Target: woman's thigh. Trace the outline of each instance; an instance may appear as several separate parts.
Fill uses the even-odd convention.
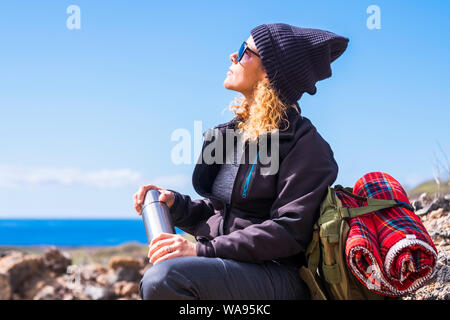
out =
[[[147,270],[140,284],[140,293],[142,299],[194,299],[209,300],[222,299],[226,300],[237,299],[243,300],[248,299],[258,300],[263,299],[309,299],[309,293],[307,287],[299,277],[296,268],[284,266],[272,261],[258,264],[243,262],[229,259],[202,257],[179,257],[160,262]]]

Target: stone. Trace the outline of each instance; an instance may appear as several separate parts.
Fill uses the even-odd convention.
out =
[[[44,287],[34,296],[33,300],[53,300],[57,299],[55,292],[55,288],[51,286],[48,285]]]
[[[422,202],[418,200],[417,201],[413,201],[412,206],[414,207],[415,211],[422,209],[423,209]]]
[[[117,280],[115,281],[124,281],[135,282],[139,281],[142,277],[139,269],[135,269],[123,267],[121,267],[116,270]]]
[[[105,300],[109,299],[112,295],[112,293],[108,288],[97,286],[92,285],[88,285],[83,290],[86,295],[93,300]]]
[[[430,203],[432,200],[432,198],[425,192],[421,194],[418,199],[421,203]]]
[[[121,281],[114,284],[113,288],[115,296],[120,297],[131,297],[135,294],[139,295],[139,285],[138,283],[123,281]]]
[[[58,274],[66,273],[67,268],[72,262],[70,255],[57,249],[56,247],[51,247],[44,252],[44,258],[43,256],[44,265],[46,268]]]
[[[101,274],[96,278],[96,282],[101,285],[106,286],[110,286],[114,284],[114,283],[118,281],[118,277],[116,273],[112,270],[111,269],[106,273]]]
[[[11,288],[10,283],[9,275],[0,273],[0,300],[8,300],[11,298],[12,292]]]
[[[98,263],[95,263],[91,264],[80,267],[80,273],[82,278],[87,281],[96,281],[96,280],[99,276],[108,272],[108,268]]]
[[[119,269],[121,267],[130,269],[134,269],[138,270],[143,267],[142,262],[140,259],[128,257],[116,256],[110,259],[109,263],[109,267],[115,270]]]
[[[31,278],[39,275],[44,272],[44,267],[43,258],[38,255],[26,255],[20,252],[14,252],[0,259],[0,274],[8,275],[12,292],[19,290],[22,284]]]

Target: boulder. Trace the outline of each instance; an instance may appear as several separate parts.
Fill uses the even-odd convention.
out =
[[[99,276],[104,274],[108,272],[108,268],[98,263],[95,263],[91,264],[78,267],[82,279],[86,281],[96,281]]]
[[[110,286],[114,284],[114,283],[118,281],[118,277],[115,271],[111,269],[109,269],[108,272],[101,274],[98,277],[97,275],[96,281],[97,283],[103,286]]]
[[[425,192],[421,194],[418,199],[421,203],[427,204],[431,202],[432,200],[432,198]]]
[[[12,291],[11,289],[9,276],[6,274],[1,274],[0,272],[0,300],[9,300],[11,297]]]
[[[90,299],[95,300],[105,300],[109,299],[113,296],[113,292],[108,288],[102,287],[101,286],[87,285],[84,289],[83,291]]]
[[[116,297],[133,297],[133,295],[138,295],[139,293],[139,284],[133,282],[121,281],[116,283],[115,283],[113,287],[114,293]]]
[[[9,278],[10,287],[12,292],[21,291],[21,288],[26,281],[35,276],[41,275],[44,271],[44,265],[43,258],[38,255],[26,255],[20,252],[14,252],[0,259],[0,274],[1,274]]]
[[[117,277],[116,281],[120,281],[135,282],[139,281],[142,277],[139,269],[135,269],[123,267],[119,267],[115,272],[115,273]]]
[[[55,288],[49,285],[45,285],[34,297],[33,300],[56,300],[57,298],[55,290]]]
[[[116,270],[122,267],[123,268],[133,269],[138,270],[142,268],[143,266],[141,259],[119,256],[115,256],[110,259],[109,263],[109,267],[115,270]]]
[[[68,267],[72,262],[70,255],[57,249],[56,247],[51,247],[44,252],[44,258],[43,256],[44,265],[47,269],[52,271],[58,274],[66,273]]]

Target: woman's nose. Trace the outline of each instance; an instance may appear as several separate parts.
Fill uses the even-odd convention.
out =
[[[235,65],[237,62],[237,52],[234,53],[230,55],[230,59]]]

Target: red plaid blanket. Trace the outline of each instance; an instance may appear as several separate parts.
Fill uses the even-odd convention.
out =
[[[415,213],[402,207],[394,207],[380,210],[349,219],[350,230],[346,244],[347,265],[355,276],[368,288],[380,294],[393,297],[403,296],[416,290],[432,278],[436,270],[437,251],[432,240],[420,219]],[[353,193],[360,196],[381,199],[396,199],[410,204],[406,193],[400,183],[387,173],[379,172],[372,172],[365,175],[357,181],[353,189]],[[341,191],[335,191],[344,207],[352,207],[367,206],[366,202],[360,201],[347,195]]]

